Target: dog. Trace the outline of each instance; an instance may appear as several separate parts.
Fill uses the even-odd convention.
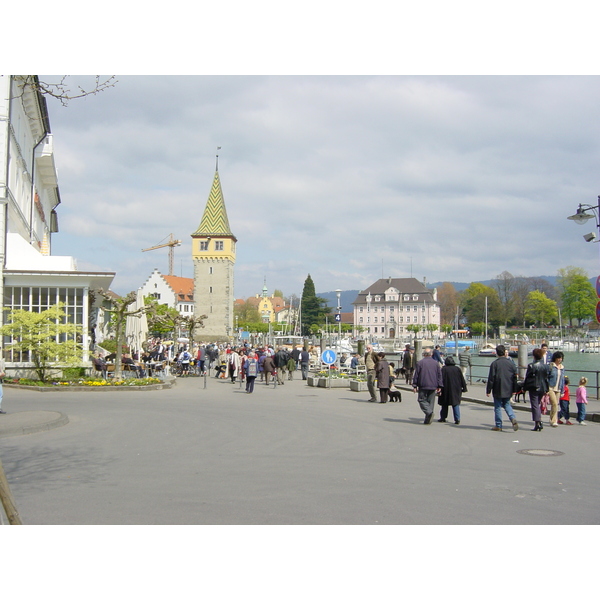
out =
[[[388,394],[389,398],[389,402],[401,402],[402,400],[401,393],[398,389],[394,388],[390,389]]]

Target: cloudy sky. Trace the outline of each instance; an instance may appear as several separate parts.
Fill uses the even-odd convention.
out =
[[[309,272],[318,291],[364,288],[382,276],[427,278],[428,282],[489,280],[506,269],[514,275],[554,275],[559,267],[577,264],[594,276],[598,268],[598,246],[581,238],[595,226],[580,227],[565,219],[582,203],[597,205],[600,147],[600,78],[592,76],[117,76],[118,84],[101,94],[71,102],[67,108],[48,99],[62,202],[58,210],[60,233],[53,237],[53,254],[74,254],[81,269],[117,271],[113,289],[121,294],[140,287],[155,267],[168,273],[168,249],[140,252],[165,240],[171,232],[184,243],[175,250],[174,274],[192,277],[190,234],[198,227],[211,186],[218,145],[220,176],[232,231],[238,237],[235,297],[245,297],[260,292],[265,276],[268,288],[299,294]],[[91,77],[72,77],[70,83],[90,84]],[[57,76],[41,76],[52,82]]]

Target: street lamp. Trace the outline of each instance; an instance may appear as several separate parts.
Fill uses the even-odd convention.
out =
[[[341,294],[342,290],[340,289],[336,289],[335,292],[336,292],[337,300],[337,307],[338,331],[338,335],[341,345],[341,309],[342,311],[341,302]]]
[[[580,225],[585,223],[591,219],[595,219],[596,228],[600,231],[600,223],[599,219],[600,209],[600,196],[598,196],[598,206],[593,206],[586,204],[580,204],[575,214],[566,218]],[[592,232],[583,236],[586,242],[600,241],[596,239],[596,233]],[[600,324],[600,300],[596,307],[596,319]],[[596,287],[597,294],[600,298],[600,277],[598,277]]]

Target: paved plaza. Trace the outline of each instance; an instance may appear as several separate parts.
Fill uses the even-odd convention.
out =
[[[520,429],[515,433],[505,419],[505,432],[492,432],[494,410],[485,404],[463,401],[460,425],[437,423],[438,410],[432,424],[426,427],[413,391],[404,390],[402,403],[371,404],[366,393],[308,387],[296,372],[296,379],[275,388],[257,382],[253,395],[226,380],[195,378],[179,379],[171,389],[149,391],[57,392],[49,393],[5,388],[2,419],[41,419],[45,413],[55,426],[24,435],[2,435],[9,421],[0,422],[0,456],[22,521],[26,524],[382,524],[599,524],[600,484],[596,463],[600,445],[600,425],[547,427],[534,434],[529,412],[517,411]],[[486,397],[473,386],[468,395]]]

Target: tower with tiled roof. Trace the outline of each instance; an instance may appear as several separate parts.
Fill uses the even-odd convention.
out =
[[[195,315],[208,315],[204,321],[204,328],[198,331],[197,336],[206,341],[223,340],[233,335],[234,271],[237,240],[230,228],[218,170],[218,158],[212,185],[206,206],[199,227],[192,235],[192,256],[194,267],[194,289]]]

